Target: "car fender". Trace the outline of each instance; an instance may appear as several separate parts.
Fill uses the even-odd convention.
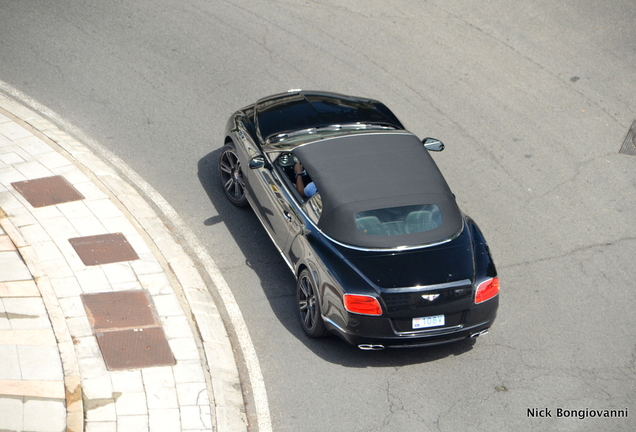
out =
[[[253,196],[254,190],[250,180],[253,176],[247,167],[250,159],[263,153],[257,141],[254,139],[253,126],[247,115],[242,111],[238,111],[231,116],[226,125],[226,132],[225,145],[232,141],[242,166],[243,177],[247,198],[251,205],[254,205]]]
[[[485,280],[497,276],[497,271],[487,243],[480,229],[473,219],[466,217],[467,226],[468,226],[472,241],[474,262],[474,285],[475,287]]]
[[[304,237],[307,244],[311,251],[312,260],[303,262],[305,266],[311,268],[317,279],[317,283],[323,316],[329,321],[339,326],[344,327],[348,325],[351,318],[350,314],[344,309],[343,298],[344,294],[351,293],[375,296],[379,298],[378,294],[360,274],[350,265],[346,259],[331,242],[320,234],[310,230]]]

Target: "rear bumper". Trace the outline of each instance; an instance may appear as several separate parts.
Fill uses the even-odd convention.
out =
[[[375,317],[350,314],[346,325],[340,325],[327,317],[323,317],[327,326],[332,333],[336,334],[350,344],[368,349],[395,348],[409,348],[431,346],[454,342],[477,336],[488,330],[495,321],[498,304],[498,296],[481,305],[476,305],[466,312],[466,317],[463,324],[450,327],[442,327],[418,331],[406,332],[397,332],[392,324],[391,319],[384,317]]]

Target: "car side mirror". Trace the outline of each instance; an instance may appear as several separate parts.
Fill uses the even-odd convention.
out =
[[[250,159],[249,164],[248,164],[250,169],[256,169],[263,168],[268,166],[268,164],[263,155],[257,155]]]
[[[444,150],[445,147],[443,143],[439,140],[432,138],[426,138],[422,141],[426,149],[430,151],[434,151],[438,152]]]

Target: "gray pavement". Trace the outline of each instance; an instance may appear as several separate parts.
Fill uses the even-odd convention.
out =
[[[10,98],[0,94],[0,431],[247,431],[247,421],[237,366],[229,339],[216,304],[192,262],[145,200],[89,149],[44,118]]]
[[[465,429],[489,431],[636,431],[636,303],[633,260],[636,255],[636,158],[617,153],[636,115],[636,11],[633,0],[491,1],[438,0],[275,2],[270,0],[219,2],[160,0],[156,1],[114,2],[59,0],[54,2],[0,0],[0,93],[10,94],[61,126],[109,161],[92,141],[120,158],[164,198],[216,265],[239,306],[267,387],[272,426],[277,432],[316,431],[453,431]],[[434,158],[457,196],[460,207],[478,222],[491,247],[502,284],[499,315],[490,334],[469,348],[449,345],[432,349],[362,353],[333,338],[317,341],[305,337],[296,320],[293,276],[252,211],[236,211],[222,195],[215,164],[228,114],[260,97],[291,88],[321,89],[376,98],[386,103],[414,134],[441,138],[448,147]],[[528,407],[585,409],[630,409],[628,419],[528,418]],[[253,385],[245,395],[251,424]],[[364,388],[364,398],[351,397],[350,389]],[[138,188],[138,183],[123,171],[121,175]]]

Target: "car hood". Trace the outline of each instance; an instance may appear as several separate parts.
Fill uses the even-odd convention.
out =
[[[349,253],[347,259],[348,263],[373,284],[383,289],[417,287],[467,280],[474,281],[474,269],[473,250],[468,233],[464,231],[458,238],[450,242],[437,246],[412,250],[392,252],[365,252]]]

